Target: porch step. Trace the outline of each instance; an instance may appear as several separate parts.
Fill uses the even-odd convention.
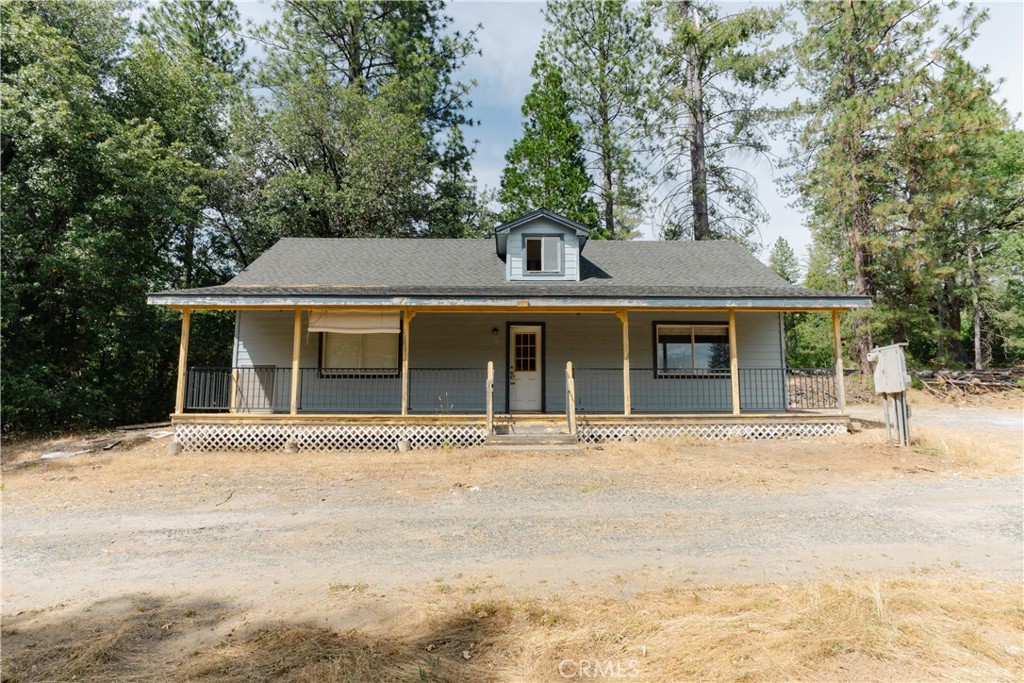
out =
[[[488,447],[506,450],[575,450],[577,446],[577,439],[575,435],[556,433],[521,433],[519,434],[493,434],[486,437],[485,444]]]

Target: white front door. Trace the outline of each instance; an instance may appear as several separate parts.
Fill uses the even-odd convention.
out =
[[[517,326],[510,326],[509,361],[509,412],[540,412],[542,408],[542,375],[541,340],[542,330],[540,326]]]

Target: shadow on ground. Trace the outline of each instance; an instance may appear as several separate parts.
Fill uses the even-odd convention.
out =
[[[508,654],[512,611],[501,605],[476,605],[417,629],[414,637],[390,633],[376,637],[357,630],[343,632],[297,623],[266,623],[235,632],[229,627],[243,616],[235,606],[215,601],[166,599],[138,595],[103,601],[70,615],[56,610],[28,613],[4,620],[2,683],[37,681],[210,681],[215,683],[289,680],[300,681],[378,681],[417,680],[442,681],[492,681],[494,660],[487,653],[499,642],[504,656]]]

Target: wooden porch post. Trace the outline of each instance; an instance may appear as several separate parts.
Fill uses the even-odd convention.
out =
[[[408,415],[409,394],[409,363],[410,333],[411,321],[416,313],[404,308],[402,319],[402,339],[401,362],[401,415],[404,416]]]
[[[179,414],[183,413],[185,401],[186,380],[188,352],[190,329],[191,309],[185,308],[182,312],[182,325],[179,352],[178,372],[176,390],[175,414]]]
[[[728,324],[730,363],[731,390],[732,400],[732,415],[740,415],[740,388],[738,370],[738,353],[736,337],[736,330],[735,309],[730,309],[728,313]]]
[[[837,407],[841,412],[845,412],[846,407],[845,394],[845,383],[844,370],[842,356],[842,344],[840,326],[840,318],[838,309],[833,309],[832,314],[832,319],[835,350],[835,369],[836,377]]]
[[[616,313],[622,324],[622,336],[623,358],[622,364],[623,370],[624,392],[624,415],[631,415],[631,409],[630,365],[629,332],[628,311],[623,310]]]
[[[291,373],[290,400],[290,415],[297,415],[300,373],[301,332],[302,320],[302,313],[301,309],[295,309],[294,313],[293,334],[293,341]]]

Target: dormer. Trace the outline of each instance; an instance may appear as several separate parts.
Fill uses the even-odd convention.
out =
[[[506,279],[512,281],[578,281],[580,277],[580,255],[589,236],[589,229],[583,225],[542,208],[496,227],[496,245],[498,255],[506,261]]]

